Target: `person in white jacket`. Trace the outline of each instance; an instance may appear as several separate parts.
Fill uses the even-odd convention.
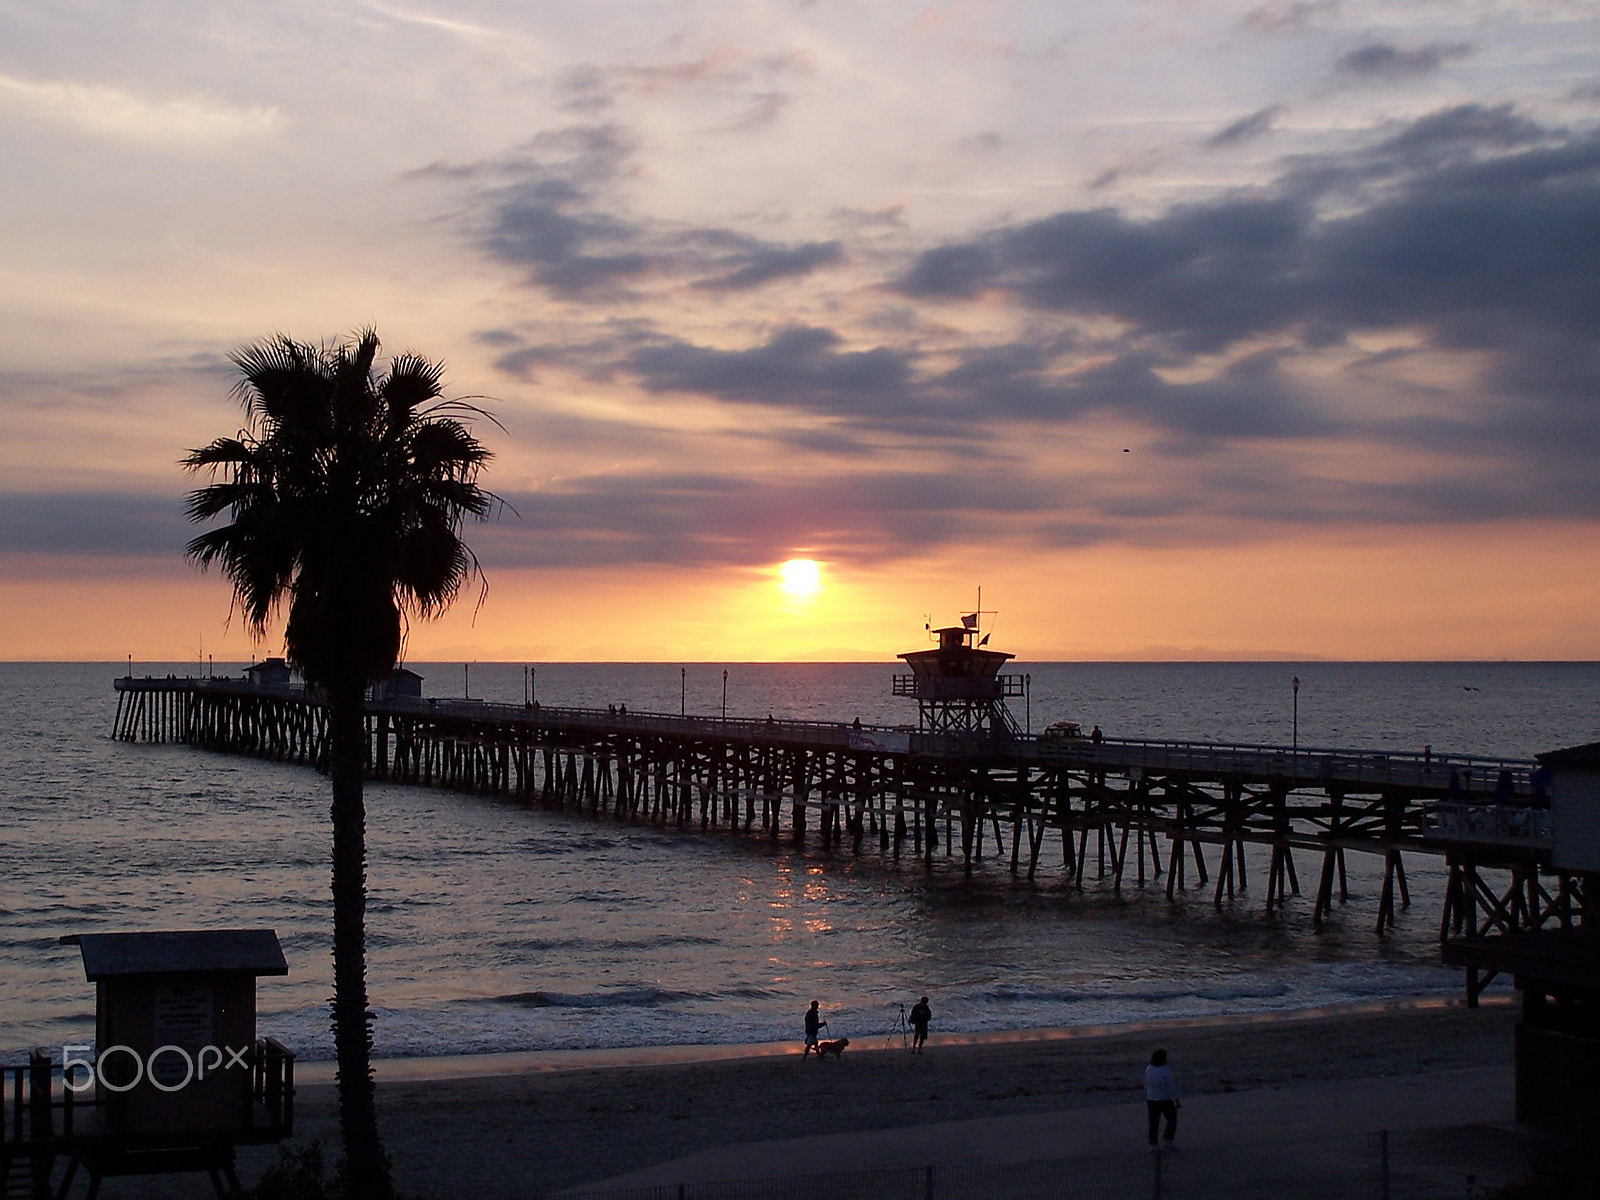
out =
[[[1178,1085],[1167,1062],[1167,1051],[1157,1048],[1152,1054],[1144,1076],[1144,1082],[1148,1114],[1148,1139],[1151,1150],[1157,1150],[1158,1128],[1165,1118],[1163,1140],[1166,1147],[1172,1147],[1175,1139],[1179,1101]]]

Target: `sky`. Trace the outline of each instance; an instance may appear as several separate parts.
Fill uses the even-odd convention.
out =
[[[886,660],[978,604],[994,646],[1027,659],[1600,659],[1600,7],[1575,0],[959,0],[953,3],[820,0],[414,0],[0,2],[0,659],[234,660],[282,649],[249,641],[222,581],[186,564],[183,453],[241,427],[230,354],[274,333],[315,342],[375,326],[386,347],[444,361],[451,395],[480,398],[499,518],[468,529],[489,589],[408,635],[413,660]]]

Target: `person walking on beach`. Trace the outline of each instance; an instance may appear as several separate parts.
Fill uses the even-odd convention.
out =
[[[813,1000],[804,1018],[804,1028],[805,1032],[803,1058],[816,1049],[821,1028],[825,1028],[828,1022],[820,1017],[819,1004],[818,1000]]]
[[[1152,1152],[1158,1149],[1157,1136],[1163,1117],[1165,1121],[1163,1141],[1166,1148],[1172,1148],[1175,1140],[1179,1102],[1178,1088],[1172,1072],[1167,1063],[1167,1051],[1157,1048],[1152,1054],[1144,1076],[1148,1116],[1148,1142]]]
[[[931,1012],[927,996],[923,996],[911,1010],[909,1016],[909,1021],[913,1029],[913,1037],[912,1052],[920,1054],[927,1038],[929,1024],[931,1020]]]

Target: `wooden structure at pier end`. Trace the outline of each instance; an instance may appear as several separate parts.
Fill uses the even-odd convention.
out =
[[[926,734],[986,735],[996,740],[1011,737],[1020,731],[1005,704],[1005,697],[1023,695],[1023,679],[1017,676],[999,676],[1000,667],[1014,656],[982,648],[975,613],[958,625],[932,631],[938,642],[937,648],[898,655],[911,669],[912,674],[894,677],[894,695],[915,697],[919,710],[919,732]]]
[[[1586,922],[1591,877],[1551,862],[1549,813],[1537,791],[1536,763],[1467,755],[1080,737],[1058,725],[1041,737],[1019,731],[1004,702],[1021,683],[998,672],[1009,655],[982,649],[966,624],[937,631],[938,648],[901,655],[912,671],[894,678],[894,692],[919,703],[917,727],[731,718],[429,699],[384,687],[366,705],[367,767],[373,779],[481,792],[586,816],[792,843],[815,839],[828,852],[870,854],[935,870],[1001,869],[1074,888],[1162,887],[1172,900],[1200,889],[1218,908],[1249,894],[1253,871],[1269,914],[1302,893],[1302,866],[1311,860],[1312,918],[1319,927],[1349,899],[1345,864],[1350,853],[1376,855],[1383,875],[1372,923],[1381,936],[1410,902],[1405,859],[1423,853],[1449,863],[1439,937],[1477,937]],[[278,680],[119,678],[114,737],[131,742],[170,742],[327,768],[327,713],[320,697]],[[1469,974],[1469,1001],[1475,1003],[1482,973]]]

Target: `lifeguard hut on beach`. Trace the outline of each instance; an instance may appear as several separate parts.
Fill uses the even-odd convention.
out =
[[[1023,677],[999,675],[1000,668],[1014,655],[984,648],[989,636],[980,633],[978,612],[964,615],[959,625],[928,630],[937,647],[898,655],[911,668],[911,674],[894,676],[894,695],[916,698],[919,708],[919,732],[1007,739],[1020,731],[1005,703],[1006,697],[1024,695]]]
[[[38,1051],[26,1067],[4,1067],[4,1180],[10,1187],[20,1165],[30,1179],[28,1196],[51,1196],[50,1177],[56,1158],[67,1159],[67,1172],[54,1194],[65,1196],[80,1165],[89,1173],[91,1197],[104,1176],[209,1171],[219,1197],[240,1191],[233,1169],[236,1145],[274,1143],[292,1134],[293,1054],[273,1039],[256,1037],[256,979],[288,974],[287,963],[272,929],[81,934],[61,939],[79,949],[86,978],[96,986],[95,1042],[64,1046],[58,1075],[49,1054]]]

